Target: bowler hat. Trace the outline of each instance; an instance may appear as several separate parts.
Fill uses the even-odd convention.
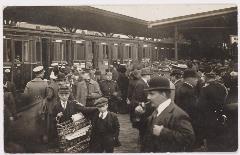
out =
[[[66,85],[62,85],[61,87],[60,85],[59,92],[61,94],[70,93],[70,88]]]
[[[183,78],[189,78],[190,77],[197,78],[198,76],[195,70],[190,69],[186,69],[188,70],[185,70],[183,74]]]
[[[65,74],[60,72],[59,73],[57,76],[56,82],[57,81],[62,81],[66,79]]]
[[[204,75],[208,78],[215,78],[216,76],[216,74],[212,72],[208,73],[207,73]]]
[[[145,91],[160,90],[169,90],[174,89],[170,87],[170,82],[167,78],[158,76],[157,76],[155,77],[154,77],[151,79],[150,80],[148,84],[149,84],[149,88],[143,90],[145,90]]]
[[[171,76],[182,75],[182,71],[177,69],[175,70],[173,70],[170,75]]]
[[[94,106],[98,107],[102,107],[107,104],[108,104],[108,99],[104,97],[102,97],[98,99],[94,102]]]
[[[141,71],[141,75],[152,75],[151,70],[150,72],[150,68],[143,68]]]

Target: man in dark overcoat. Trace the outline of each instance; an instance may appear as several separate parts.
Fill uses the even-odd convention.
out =
[[[228,93],[226,87],[222,84],[218,82],[217,82],[215,73],[207,73],[206,75],[205,73],[206,82],[204,86],[202,88],[200,92],[200,95],[198,107],[200,109],[201,113],[201,124],[203,125],[202,129],[202,133],[207,142],[208,151],[224,151],[226,145],[225,144],[224,135],[226,135],[226,131],[224,128],[224,124],[226,120],[226,116],[224,113],[224,105],[226,104],[226,100]]]
[[[100,82],[99,83],[100,89],[102,93],[103,97],[108,98],[109,102],[109,110],[113,112],[118,113],[119,111],[119,105],[120,99],[119,95],[120,95],[116,81],[113,81],[112,78],[113,74],[111,72],[107,72],[106,75],[106,79]]]
[[[191,151],[191,147],[194,142],[195,137],[193,129],[188,114],[176,105],[171,99],[171,91],[170,82],[167,78],[163,77],[154,77],[149,82],[149,88],[145,90],[148,91],[148,98],[151,102],[151,104],[155,109],[151,116],[146,120],[147,128],[145,135],[144,133],[143,144],[143,148],[142,152],[172,152]]]
[[[146,122],[145,121],[150,114],[151,116],[152,111],[150,105],[148,104],[144,104],[148,101],[147,99],[147,95],[146,91],[143,90],[146,89],[150,86],[148,86],[148,82],[150,79],[150,75],[152,74],[149,68],[143,68],[141,71],[141,78],[137,81],[134,90],[133,88],[133,93],[130,105],[130,120],[132,123],[132,125],[133,127],[138,129],[139,131],[140,144],[142,147],[143,136],[146,129],[146,128],[142,122]],[[138,113],[135,113],[135,109],[138,105],[145,107],[143,108],[147,110],[146,111],[143,115],[139,116]]]
[[[193,126],[196,136],[196,147],[199,147],[197,146],[202,145],[202,138],[199,137],[200,134],[198,128],[199,130],[199,111],[197,108],[198,96],[196,88],[196,86],[198,82],[198,77],[197,72],[191,69],[188,69],[184,71],[183,76],[183,83],[177,87],[176,86],[175,99],[175,103],[188,114],[191,119],[191,122]]]

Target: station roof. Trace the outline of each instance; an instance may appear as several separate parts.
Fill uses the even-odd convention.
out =
[[[130,35],[142,37],[146,37],[159,38],[173,36],[174,28],[177,24],[179,31],[207,31],[230,30],[232,34],[237,34],[237,7],[233,7],[229,8],[211,11],[200,13],[177,17],[154,21],[153,22],[147,21],[108,11],[88,6],[25,6],[16,6],[12,7],[8,7],[4,9],[3,16],[4,19],[35,24],[48,25],[62,27],[78,28],[79,29],[110,33]]]
[[[78,29],[110,33],[122,34],[140,36],[144,36],[146,33],[148,25],[147,26],[148,22],[143,20],[112,12],[103,10],[88,6],[30,6],[32,7],[26,6],[16,6],[12,7],[5,7],[3,15],[4,19],[11,20],[19,22],[29,22],[27,23],[46,25],[62,27],[78,28]]]

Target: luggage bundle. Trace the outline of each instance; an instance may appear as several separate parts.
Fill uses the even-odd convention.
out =
[[[91,127],[91,122],[85,118],[82,114],[83,113],[79,113],[72,116],[72,120],[66,121],[61,123],[57,123],[57,127],[59,146],[59,150],[60,152],[69,153],[80,153],[89,152],[89,145],[91,133],[92,125]]]

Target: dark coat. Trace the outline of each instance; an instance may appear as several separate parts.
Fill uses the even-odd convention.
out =
[[[219,119],[220,121],[220,118],[217,118],[223,114],[223,110],[227,95],[227,90],[224,85],[221,84],[215,81],[212,82],[206,83],[202,88],[201,90],[198,107],[200,109],[201,113],[201,123],[204,127],[203,126],[204,131],[201,132],[205,133],[205,136],[209,136],[217,134],[219,125],[221,123],[216,120]]]
[[[145,128],[143,124],[142,123],[151,113],[152,112],[149,104],[146,106],[147,110],[147,112],[143,115],[140,117],[140,121],[138,122],[136,122],[136,117],[137,117],[135,112],[135,108],[139,105],[140,102],[147,102],[147,92],[143,90],[149,87],[143,80],[144,79],[139,79],[137,82],[133,91],[132,99],[130,105],[130,119],[133,124],[133,127],[135,127],[139,129],[141,133],[139,134],[141,135],[143,131],[144,133]]]
[[[143,90],[146,89],[149,87],[148,84],[143,81],[143,79],[139,79],[136,83],[135,87],[132,94],[133,94],[132,97],[132,99],[131,104],[136,105],[138,105],[139,102],[147,102],[147,92]]]
[[[106,120],[106,130],[104,135],[99,135],[98,132],[97,122],[100,118],[99,117],[99,112],[94,112],[91,119],[92,123],[92,131],[90,143],[90,152],[96,152],[96,150],[98,150],[99,145],[104,145],[105,148],[110,148],[110,149],[117,145],[117,143],[119,143],[118,139],[120,128],[119,122],[116,114],[111,112],[109,112],[104,120]]]
[[[108,98],[112,96],[114,92],[118,92],[118,87],[116,82],[112,80],[111,81],[107,80],[102,80],[104,81],[99,82],[99,85],[103,96]]]
[[[197,95],[195,87],[192,86],[184,82],[176,89],[175,98],[175,103],[189,115],[193,122],[196,121],[197,117]]]
[[[154,116],[155,110],[154,113],[148,118],[147,123],[147,130],[145,135],[144,136],[144,143],[143,152],[170,152],[189,151],[194,141],[194,132],[189,117],[183,110],[173,103],[171,103],[161,114],[154,119]],[[161,132],[159,136],[157,136],[153,135],[153,125],[163,125],[164,127]]]
[[[118,87],[121,93],[121,96],[123,100],[126,100],[127,98],[127,94],[128,90],[129,80],[127,76],[123,73],[120,73],[117,81]]]

